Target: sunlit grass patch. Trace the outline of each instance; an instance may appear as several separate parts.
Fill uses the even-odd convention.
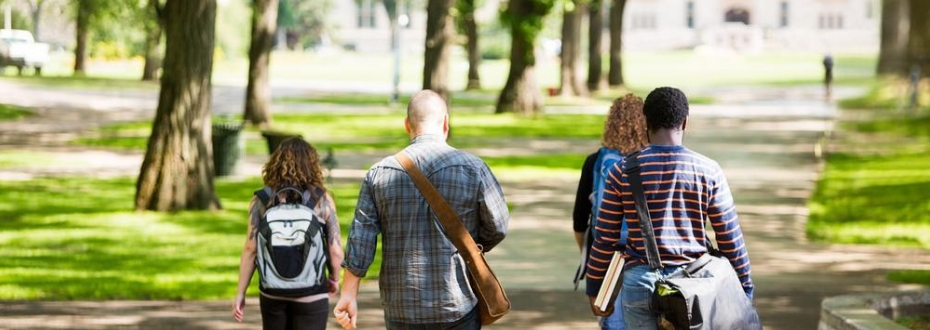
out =
[[[836,243],[875,244],[909,246],[930,249],[930,127],[930,115],[917,117],[901,115],[890,118],[887,114],[871,120],[843,123],[840,127],[846,131],[873,136],[894,137],[893,142],[884,142],[870,146],[868,153],[859,153],[855,148],[826,155],[826,166],[810,202],[810,215],[807,230],[807,235],[813,239]]]
[[[557,154],[555,155],[524,156],[490,157],[483,157],[483,159],[489,166],[495,175],[499,180],[514,181],[538,181],[542,178],[555,179],[553,178],[569,179],[579,177],[581,168],[587,154]]]
[[[218,180],[216,186],[224,207],[222,211],[191,211],[171,213],[139,212],[131,210],[135,186],[131,179],[101,179],[77,177],[39,179],[15,182],[0,182],[0,265],[0,299],[226,299],[235,294],[239,257],[246,233],[247,209],[253,191],[262,185],[258,177],[242,181]],[[343,233],[347,233],[358,192],[358,184],[334,184],[331,189],[335,196]],[[250,293],[255,295],[258,291],[254,280]]]
[[[910,106],[910,100],[912,91],[907,80],[886,77],[881,79],[873,80],[868,83],[869,88],[866,94],[856,97],[840,100],[839,105],[848,109],[884,109],[889,110],[906,108]],[[923,88],[919,90],[918,100],[919,104],[928,104],[930,101],[930,93]]]
[[[34,113],[28,110],[18,107],[4,104],[0,104],[0,120],[16,120],[30,116],[34,115]]]
[[[396,150],[409,144],[409,137],[403,128],[403,112],[385,114],[319,114],[280,114],[275,116],[275,130],[301,135],[322,152],[330,148],[337,150]],[[453,113],[451,118],[452,144],[459,147],[480,147],[490,139],[504,140],[512,138],[549,138],[596,139],[601,136],[605,115],[569,114],[547,115],[536,118],[521,117],[510,114],[499,115],[468,112]],[[111,125],[98,129],[94,134],[76,140],[75,144],[120,149],[145,150],[151,127],[151,122],[135,122]],[[268,154],[268,148],[264,139],[259,136],[259,132],[249,128],[242,133],[245,140],[245,154]]]
[[[887,275],[888,279],[897,282],[919,284],[923,285],[930,286],[930,270],[899,270],[891,272]]]

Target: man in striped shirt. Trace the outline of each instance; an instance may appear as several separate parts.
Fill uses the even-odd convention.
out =
[[[663,86],[652,91],[646,98],[643,111],[646,118],[650,144],[638,157],[641,168],[642,182],[663,267],[652,271],[648,265],[644,245],[644,241],[624,164],[619,163],[610,171],[599,213],[597,230],[603,234],[594,243],[588,267],[589,284],[599,287],[612,253],[625,248],[626,262],[621,294],[622,308],[627,329],[657,329],[656,317],[650,309],[652,293],[657,279],[668,275],[695,260],[708,251],[707,245],[711,244],[705,229],[705,223],[709,221],[719,248],[726,256],[738,275],[747,295],[751,300],[754,286],[750,278],[750,261],[739,223],[733,199],[722,170],[716,162],[681,145],[689,111],[687,98],[679,89]],[[628,226],[628,240],[625,247],[617,246],[622,220]]]

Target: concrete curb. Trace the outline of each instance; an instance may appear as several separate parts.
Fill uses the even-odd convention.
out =
[[[896,330],[907,330],[907,328],[896,323],[892,319],[924,313],[930,310],[930,291],[917,291],[913,292],[846,295],[828,298],[823,301],[820,321],[817,330],[868,330],[873,329]]]

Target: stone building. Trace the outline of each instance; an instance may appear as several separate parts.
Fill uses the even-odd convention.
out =
[[[879,39],[880,0],[628,0],[624,18],[624,50],[629,51],[688,49],[747,52],[752,53],[769,50],[829,52],[877,52]],[[357,51],[390,51],[390,37],[388,16],[380,0],[335,0],[335,6],[331,14],[336,27],[333,39],[339,44]],[[408,1],[409,25],[402,32],[402,48],[406,51],[422,51],[426,17],[424,0],[417,0],[419,7],[411,7]],[[486,0],[477,14],[479,22],[495,19],[501,0]]]

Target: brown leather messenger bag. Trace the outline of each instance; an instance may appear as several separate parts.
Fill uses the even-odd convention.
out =
[[[404,168],[428,203],[446,232],[447,237],[457,249],[466,264],[472,289],[478,300],[478,307],[481,325],[490,325],[510,311],[511,304],[505,293],[504,289],[487,263],[484,257],[481,245],[477,244],[466,229],[456,213],[438,191],[402,150],[394,156]]]

